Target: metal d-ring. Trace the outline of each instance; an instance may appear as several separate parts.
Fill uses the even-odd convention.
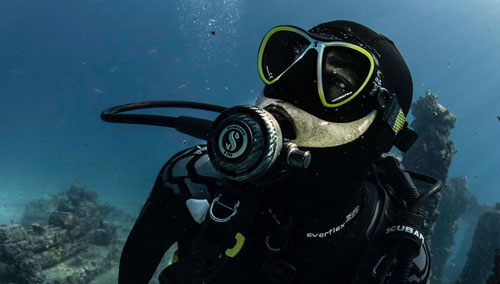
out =
[[[224,204],[220,202],[219,201],[219,200],[222,195],[220,195],[213,199],[213,200],[210,206],[209,212],[210,218],[216,222],[217,222],[221,223],[229,221],[232,217],[234,217],[237,212],[237,209],[241,202],[237,201],[233,208]],[[234,211],[228,216],[224,218],[220,218],[216,217],[213,213],[213,208],[215,203],[216,203],[229,210],[230,210]]]

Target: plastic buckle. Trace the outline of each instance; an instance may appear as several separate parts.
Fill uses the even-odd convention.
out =
[[[386,88],[382,87],[381,87],[376,91],[375,98],[376,102],[379,110],[384,110],[387,106],[388,102],[390,102],[390,98],[393,96]]]
[[[227,205],[219,201],[222,195],[220,195],[213,199],[213,200],[210,206],[209,213],[210,216],[212,220],[216,222],[223,223],[228,221],[233,217],[235,216],[237,212],[237,208],[239,207],[240,203],[239,201],[236,202],[233,207]],[[221,213],[221,211],[227,211],[231,212],[231,213],[224,217],[219,217],[215,216],[214,212],[214,207],[216,205],[220,208],[215,208],[215,210],[219,213]]]

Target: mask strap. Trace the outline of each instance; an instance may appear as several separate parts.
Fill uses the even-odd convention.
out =
[[[405,115],[399,103],[395,94],[389,92],[386,88],[380,87],[376,95],[376,102],[377,108],[383,112],[383,119],[394,135],[394,144],[400,151],[405,152],[415,143],[418,138],[418,134],[414,131],[408,128],[408,124],[405,119]]]
[[[400,151],[405,152],[415,143],[419,136],[418,133],[417,133],[409,128],[408,129],[408,124],[406,121],[405,124],[403,128],[399,133],[396,138],[394,144]]]

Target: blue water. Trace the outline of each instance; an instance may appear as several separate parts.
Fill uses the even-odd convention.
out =
[[[455,114],[457,121],[451,137],[458,151],[453,160],[450,176],[467,176],[471,190],[479,199],[491,202],[500,201],[500,148],[500,121],[495,117],[500,114],[499,67],[500,30],[497,17],[500,12],[500,2],[491,0],[481,1],[444,0],[440,1],[335,1],[331,0],[287,1],[238,0],[136,1],[127,0],[47,1],[4,0],[0,2],[0,193],[4,201],[35,197],[48,192],[57,192],[73,183],[80,183],[98,192],[102,200],[111,201],[135,214],[146,199],[159,169],[173,153],[199,141],[160,127],[110,124],[102,122],[99,117],[101,111],[113,105],[145,100],[193,100],[228,106],[253,102],[263,85],[256,70],[256,52],[264,33],[273,26],[287,24],[308,28],[322,22],[337,19],[346,19],[360,22],[389,37],[395,42],[409,65],[414,81],[414,99],[425,94],[428,89],[439,95],[439,102]]]

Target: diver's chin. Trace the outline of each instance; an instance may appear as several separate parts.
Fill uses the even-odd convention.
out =
[[[315,175],[328,177],[337,181],[342,180],[348,183],[349,181],[358,180],[365,178],[369,175],[369,171],[373,163],[377,158],[377,154],[368,149],[359,147],[360,141],[357,140],[349,144],[325,148],[315,148],[301,147],[302,150],[310,151],[311,156],[311,160],[308,171]]]

